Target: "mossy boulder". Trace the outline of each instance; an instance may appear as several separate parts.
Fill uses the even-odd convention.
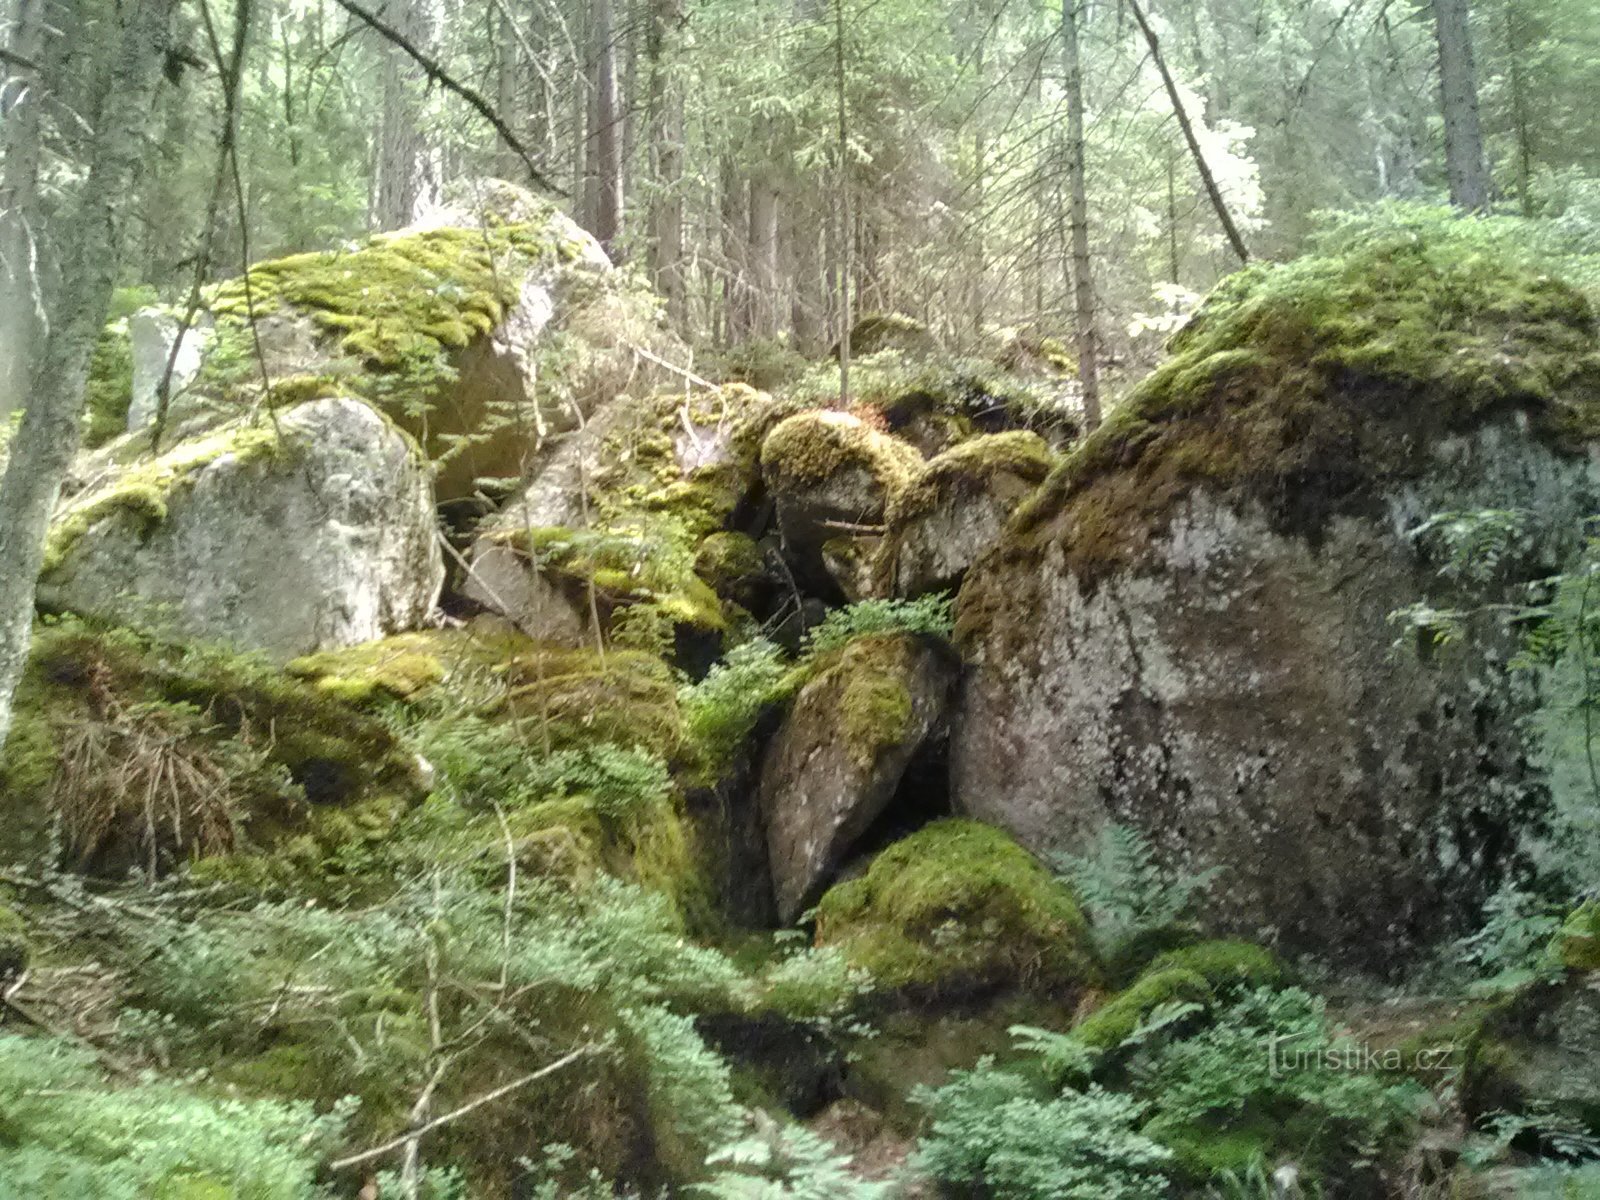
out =
[[[790,922],[814,902],[861,838],[896,797],[908,767],[922,748],[941,735],[956,674],[954,660],[940,644],[906,635],[882,635],[855,639],[816,664],[765,753],[757,797],[765,822],[768,855],[780,920]],[[915,805],[920,797],[901,795],[903,803]],[[931,807],[935,798],[920,798]]]
[[[841,948],[851,962],[867,970],[880,987],[947,995],[1009,989],[1032,990],[1066,1000],[1094,982],[1097,974],[1084,920],[1073,898],[1037,861],[1001,830],[972,821],[951,819],[936,822],[879,853],[863,876],[834,886],[817,905],[817,942]]]
[[[439,498],[448,502],[472,496],[482,479],[517,480],[544,436],[582,423],[583,415],[620,390],[655,379],[653,368],[641,372],[633,346],[669,355],[676,345],[661,325],[654,298],[612,268],[596,242],[552,206],[511,185],[482,180],[414,227],[369,238],[357,245],[254,264],[246,276],[214,285],[204,295],[205,346],[172,399],[169,423],[181,437],[232,417],[245,406],[278,405],[317,394],[349,394],[369,401],[417,439],[434,468]],[[154,406],[135,396],[135,433],[146,438]],[[174,334],[170,321],[154,332],[151,357],[162,357]]]
[[[16,722],[0,772],[0,794],[6,801],[7,854],[12,860],[36,859],[50,848],[50,823],[59,817],[73,865],[112,875],[134,866],[162,871],[186,857],[263,850],[297,841],[318,862],[342,844],[384,838],[425,789],[423,766],[388,725],[328,692],[283,674],[259,657],[233,655],[217,648],[164,642],[127,630],[100,628],[71,619],[37,626],[30,661],[17,695]]]
[[[1545,1112],[1575,1121],[1593,1133],[1600,1133],[1600,1058],[1594,1051],[1600,1044],[1600,995],[1581,977],[1571,977],[1561,982],[1528,985],[1484,1014],[1467,1043],[1462,1078],[1463,1107],[1471,1120],[1499,1112]]]
[[[1280,266],[1258,266],[1225,283],[1172,344],[1172,354],[1018,511],[996,548],[968,573],[957,607],[957,636],[972,663],[952,751],[956,806],[1007,827],[1033,850],[1080,852],[1108,820],[1139,828],[1173,869],[1222,868],[1205,913],[1209,928],[1379,971],[1400,970],[1410,949],[1462,933],[1541,821],[1549,795],[1525,716],[1539,701],[1526,674],[1508,671],[1517,636],[1491,617],[1471,618],[1461,640],[1441,654],[1424,633],[1414,650],[1396,654],[1393,614],[1414,605],[1473,613],[1526,598],[1525,586],[1574,560],[1586,518],[1600,507],[1600,467],[1585,447],[1600,412],[1600,339],[1582,294],[1474,245],[1470,225],[1441,224]],[[1485,580],[1446,574],[1447,546],[1412,533],[1435,513],[1514,509],[1527,516],[1516,547]]]
[[[493,618],[479,618],[462,627],[411,631],[354,646],[303,656],[288,662],[285,673],[310,682],[320,691],[353,704],[369,705],[390,701],[410,702],[424,698],[439,685],[474,672],[499,676],[505,665],[533,648],[533,643],[509,624]]]
[[[892,350],[912,356],[926,356],[938,353],[938,343],[925,323],[905,314],[890,312],[869,314],[862,317],[850,328],[849,341],[852,356],[866,356]],[[834,357],[838,357],[837,346]]]
[[[687,401],[681,394],[617,399],[535,471],[526,487],[486,524],[474,545],[466,592],[468,597],[510,618],[533,637],[576,645],[608,633],[617,610],[641,607],[652,609],[671,630],[720,635],[726,620],[719,594],[695,571],[705,539],[724,530],[755,481],[753,432],[772,400],[748,388],[735,385]],[[566,524],[540,523],[559,516]]]
[[[557,750],[599,742],[638,746],[664,758],[671,758],[680,746],[682,730],[677,704],[677,679],[664,661],[648,652],[621,649],[571,648],[550,644],[533,646],[508,661],[501,674],[508,691],[491,715],[506,715],[524,722],[530,747]]]
[[[923,460],[916,450],[851,413],[823,410],[799,413],[778,423],[764,439],[760,455],[763,476],[776,507],[778,525],[792,566],[802,581],[818,588],[838,587],[823,562],[822,547],[839,538],[878,534],[888,505],[921,467]]]
[[[1600,970],[1600,902],[1590,901],[1577,908],[1564,923],[1556,938],[1554,949],[1563,966],[1572,971],[1585,972]]]
[[[1286,971],[1278,957],[1266,948],[1253,943],[1235,940],[1212,940],[1164,952],[1154,959],[1144,974],[1157,974],[1167,971],[1189,971],[1198,975],[1218,994],[1264,987],[1275,987],[1284,983]]]
[[[269,418],[236,422],[152,456],[109,468],[102,482],[69,498],[58,512],[49,535],[39,593],[41,604],[178,636],[266,652],[280,659],[374,639],[423,624],[435,602],[444,578],[428,471],[409,439],[367,404],[347,398],[311,401]]]
[[[0,904],[0,985],[15,979],[26,969],[31,953],[31,948],[25,920],[12,908]]]
[[[763,605],[775,583],[769,573],[765,550],[749,535],[735,531],[719,531],[706,537],[697,548],[694,561],[694,571],[724,602],[738,605],[747,610],[753,610]]]
[[[1072,1031],[1074,1038],[1092,1049],[1107,1051],[1115,1049],[1135,1033],[1139,1026],[1160,1008],[1173,1004],[1209,1005],[1214,998],[1211,986],[1200,972],[1182,967],[1169,967],[1149,970],[1125,990],[1113,996],[1083,1019]]]
[[[1055,459],[1041,436],[1024,430],[974,437],[933,458],[894,496],[887,509],[887,532],[877,565],[882,592],[907,597],[956,588],[972,563],[995,544],[1015,508],[1044,481]]]

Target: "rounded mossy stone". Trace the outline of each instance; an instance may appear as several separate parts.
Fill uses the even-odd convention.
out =
[[[1152,975],[1174,970],[1191,971],[1203,978],[1212,989],[1218,992],[1280,985],[1284,981],[1285,969],[1279,959],[1269,950],[1256,944],[1240,940],[1213,940],[1164,952],[1152,961],[1144,974]]]
[[[769,583],[765,555],[758,543],[746,534],[734,531],[719,531],[709,535],[699,544],[694,561],[694,572],[721,597],[745,607],[750,607],[749,601],[759,595]]]
[[[851,356],[871,355],[891,350],[914,356],[924,356],[936,353],[939,348],[936,341],[925,323],[904,313],[869,313],[855,322],[850,331],[849,338]],[[838,357],[837,346],[833,356]]]
[[[950,994],[1008,988],[1072,994],[1096,980],[1097,968],[1088,945],[1086,923],[1070,893],[1003,831],[970,820],[948,819],[934,823],[879,853],[863,876],[834,886],[821,900],[816,911],[816,939],[820,946],[837,946],[852,964],[867,970],[879,987]]]
[[[16,978],[26,967],[32,954],[25,921],[16,910],[8,906],[0,905],[0,980]]]
[[[481,618],[461,628],[410,631],[354,646],[314,653],[290,661],[284,669],[288,675],[311,682],[319,691],[350,703],[366,704],[381,700],[413,701],[434,687],[467,672],[499,673],[506,663],[537,645],[510,624]]]
[[[1586,972],[1600,970],[1600,902],[1590,901],[1577,908],[1567,919],[1556,937],[1555,950],[1563,966],[1570,971]]]
[[[670,760],[682,742],[682,723],[678,705],[678,682],[667,662],[648,652],[613,647],[603,650],[540,644],[513,657],[501,670],[508,692],[486,715],[505,715],[525,722],[530,746],[554,750],[600,742],[639,747]]]
[[[856,468],[866,472],[885,493],[892,496],[922,468],[922,456],[912,447],[880,431],[852,414],[829,410],[803,412],[779,422],[761,444],[760,461],[764,472],[780,486],[798,488],[819,484],[845,468]]]
[[[1167,969],[1147,973],[1128,988],[1112,997],[1088,1016],[1073,1029],[1072,1034],[1080,1042],[1094,1049],[1111,1050],[1125,1042],[1155,1010],[1169,1003],[1189,1003],[1209,1005],[1215,997],[1205,977],[1196,971],[1184,969]]]
[[[1010,431],[971,438],[929,460],[896,496],[890,508],[890,521],[904,520],[927,511],[947,497],[980,494],[998,477],[1009,476],[1031,484],[1042,483],[1055,463],[1055,457],[1043,437],[1028,431]]]
[[[901,635],[856,638],[846,645],[817,678],[833,672],[843,682],[837,713],[852,759],[864,769],[870,768],[881,752],[901,744],[911,727],[915,705],[907,682],[911,672],[911,638]]]
[[[1561,450],[1575,451],[1600,430],[1600,346],[1593,309],[1582,292],[1481,244],[1473,222],[1433,213],[1348,245],[1283,263],[1254,265],[1222,281],[1190,322],[1169,340],[1170,355],[1058,468],[1014,520],[1006,551],[1026,557],[1056,543],[1075,574],[1090,579],[1136,561],[1190,492],[1203,487],[1258,504],[1280,530],[1316,536],[1333,517],[1374,513],[1383,493],[1423,475],[1442,439],[1521,413],[1535,435]]]

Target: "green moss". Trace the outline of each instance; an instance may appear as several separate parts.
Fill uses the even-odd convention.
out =
[[[365,704],[384,699],[408,701],[421,697],[440,684],[467,672],[500,672],[511,660],[536,648],[536,644],[509,626],[495,626],[480,622],[466,627],[408,632],[356,646],[304,656],[286,664],[286,674],[312,682],[320,690],[350,703]]]
[[[132,400],[132,358],[131,339],[126,319],[112,320],[102,332],[92,354],[85,391],[86,424],[84,434],[84,446],[93,449],[124,433]]]
[[[120,471],[107,485],[90,490],[75,499],[54,521],[47,539],[42,570],[45,575],[60,567],[80,538],[98,523],[117,513],[127,513],[153,527],[166,519],[172,495],[189,485],[199,471],[227,455],[243,463],[279,454],[285,448],[272,424],[256,425],[239,423],[181,444],[152,461]]]
[[[852,356],[863,356],[891,350],[920,355],[933,354],[938,348],[926,324],[903,313],[876,313],[863,316],[852,326],[849,337]]]
[[[1148,972],[1128,988],[1113,997],[1078,1024],[1072,1032],[1076,1039],[1094,1049],[1109,1050],[1121,1045],[1156,1009],[1173,1002],[1209,1004],[1213,998],[1212,990],[1204,976],[1193,970],[1175,968]]]
[[[817,943],[838,946],[852,963],[866,969],[880,987],[949,992],[1018,987],[1047,992],[1074,993],[1096,977],[1083,918],[1071,896],[1024,850],[1001,831],[975,822],[955,819],[937,822],[882,851],[862,877],[834,886],[817,907]]]
[[[1557,936],[1555,950],[1561,962],[1569,971],[1600,971],[1600,903],[1591,901],[1577,908],[1567,919]]]
[[[1170,357],[1054,472],[1046,487],[1018,512],[1006,547],[1012,555],[1028,556],[1059,543],[1072,570],[1085,579],[1137,558],[1186,494],[1202,486],[1258,503],[1280,530],[1315,536],[1332,516],[1373,512],[1383,491],[1422,473],[1438,440],[1518,411],[1529,416],[1535,434],[1568,451],[1600,431],[1600,345],[1590,304],[1580,292],[1480,245],[1471,222],[1434,216],[1282,265],[1256,265],[1226,280],[1170,343]],[[973,610],[1000,605],[1003,597],[970,597]]]
[[[1269,1161],[1284,1132],[1276,1123],[1255,1114],[1242,1114],[1226,1120],[1186,1122],[1155,1120],[1142,1132],[1174,1151],[1174,1166],[1186,1177],[1202,1184],[1225,1172],[1243,1175],[1257,1161]]]
[[[1211,988],[1218,992],[1279,985],[1284,979],[1284,968],[1273,952],[1253,943],[1231,940],[1213,940],[1165,952],[1156,957],[1147,970],[1146,974],[1158,974],[1173,970],[1190,971],[1202,977]]]
[[[976,437],[948,450],[929,461],[894,498],[889,519],[891,524],[925,512],[946,497],[982,493],[996,477],[1009,476],[1033,485],[1042,482],[1056,461],[1044,439],[1031,432],[1014,431]]]
[[[880,754],[905,742],[913,715],[913,701],[907,685],[911,643],[905,636],[860,637],[848,643],[815,677],[820,687],[828,680],[837,680],[841,688],[837,715],[852,759],[862,770],[870,769]]]
[[[765,556],[759,545],[746,534],[730,531],[719,531],[708,536],[700,544],[695,555],[694,572],[720,596],[741,604],[764,583],[766,569]]]
[[[637,746],[668,759],[677,751],[682,734],[677,702],[677,682],[668,666],[654,655],[612,647],[601,653],[592,648],[576,649],[542,646],[517,655],[506,665],[504,676],[509,692],[498,709],[527,723],[529,745],[554,749],[605,741]]]
[[[767,435],[760,452],[762,469],[781,486],[803,487],[822,482],[847,467],[859,468],[870,474],[889,497],[898,492],[922,466],[921,456],[908,445],[879,432],[854,415],[834,411],[805,412],[782,421]]]

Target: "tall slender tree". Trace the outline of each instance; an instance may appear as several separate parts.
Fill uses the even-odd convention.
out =
[[[44,29],[44,0],[19,0],[13,15],[7,68],[11,77],[0,82],[0,150],[4,157],[0,169],[0,423],[21,405],[28,385],[35,341],[40,326],[36,223],[42,130],[41,116],[46,79],[43,63]]]
[[[9,734],[14,693],[26,661],[46,532],[64,478],[80,442],[84,397],[91,355],[106,319],[125,244],[125,227],[146,149],[154,98],[172,50],[171,25],[180,0],[122,0],[115,10],[118,43],[89,151],[88,172],[58,243],[62,249],[62,285],[57,311],[0,487],[0,748]]]
[[[1096,306],[1090,254],[1081,56],[1079,36],[1080,0],[1061,0],[1061,29],[1065,95],[1068,107],[1066,143],[1069,179],[1069,215],[1076,341],[1085,425],[1090,430],[1102,420],[1098,381],[1098,338]]]
[[[1451,202],[1466,211],[1482,211],[1489,205],[1490,188],[1479,115],[1477,85],[1468,0],[1433,0],[1434,27],[1437,42],[1441,100],[1444,123],[1446,168]]]

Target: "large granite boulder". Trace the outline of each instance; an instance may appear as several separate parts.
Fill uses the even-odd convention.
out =
[[[437,496],[443,504],[473,496],[484,480],[515,484],[545,437],[581,424],[587,412],[654,369],[634,346],[665,355],[674,343],[661,327],[652,299],[614,270],[596,241],[556,209],[509,184],[483,180],[461,188],[450,203],[427,212],[415,226],[342,248],[258,263],[247,275],[208,289],[198,326],[187,334],[178,355],[167,427],[179,439],[235,417],[242,407],[290,402],[336,391],[367,399],[419,441],[435,467]],[[176,319],[166,310],[150,310],[132,318],[134,371],[129,431],[146,439],[156,415],[156,389],[176,333]]]
[[[972,563],[995,544],[1015,508],[1038,487],[1051,467],[1052,457],[1046,442],[1035,433],[1017,431],[972,438],[935,457],[895,496],[887,511],[887,535],[877,564],[882,592],[907,597],[957,587]]]
[[[41,604],[286,659],[314,651],[364,642],[423,624],[439,596],[443,573],[429,472],[414,443],[368,405],[352,398],[323,398],[254,421],[239,420],[176,446],[157,457],[104,465],[101,481],[66,500],[52,527],[39,592]]]
[[[954,665],[944,648],[903,634],[855,639],[833,655],[802,688],[764,756],[758,791],[780,921],[792,922],[817,899],[845,859],[891,803],[912,760],[927,743],[942,732],[955,676]]]
[[[1250,270],[1224,286],[1172,344],[1173,355],[1016,515],[1000,545],[971,571],[958,601],[958,637],[971,663],[953,737],[953,793],[958,809],[1005,826],[1035,851],[1082,851],[1107,821],[1138,827],[1175,869],[1221,868],[1205,906],[1211,924],[1359,968],[1398,971],[1411,949],[1462,929],[1539,824],[1548,796],[1526,714],[1537,702],[1531,679],[1509,668],[1518,637],[1480,606],[1525,599],[1527,583],[1569,563],[1600,500],[1600,472],[1588,436],[1600,426],[1600,349],[1590,308],[1580,293],[1515,266],[1408,234],[1336,257]],[[1493,569],[1451,571],[1448,548],[1414,532],[1432,513],[1515,509],[1521,530]],[[1467,636],[1442,648],[1426,633],[1405,640],[1391,615],[1417,603],[1471,614]]]
[[[878,430],[852,413],[813,409],[778,422],[762,443],[760,458],[764,481],[775,505],[778,526],[791,563],[802,584],[817,590],[835,589],[850,598],[857,564],[874,552],[888,503],[922,466],[923,458],[912,446]],[[870,538],[866,545],[850,548],[837,543]]]
[[[482,524],[471,549],[463,591],[469,599],[512,620],[533,637],[574,645],[592,640],[596,623],[607,634],[617,613],[647,609],[659,614],[668,626],[708,634],[720,633],[725,623],[724,607],[712,585],[697,572],[703,546],[721,535],[756,482],[755,445],[772,399],[741,384],[693,395],[619,396],[601,406],[581,428],[551,440],[534,460],[523,487]]]

